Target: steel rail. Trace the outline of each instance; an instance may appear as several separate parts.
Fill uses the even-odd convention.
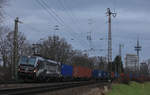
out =
[[[71,88],[80,86],[92,84],[97,83],[99,82],[91,81],[84,81],[82,82],[70,82],[64,83],[50,84],[46,84],[41,86],[29,87],[15,88],[1,89],[0,90],[0,95],[19,95],[23,94],[24,95],[28,95],[40,93],[45,92],[54,91],[62,89]]]

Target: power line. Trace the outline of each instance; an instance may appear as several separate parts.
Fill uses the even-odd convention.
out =
[[[29,28],[34,31],[37,32],[41,33],[41,32],[45,33],[42,31],[38,30],[38,29],[33,27],[30,25],[26,23],[22,23],[26,26],[25,27]],[[71,36],[77,39],[78,40],[79,40],[75,35],[71,33]],[[13,19],[15,17],[10,16],[12,15],[7,14],[7,16]],[[70,33],[70,32],[69,31],[69,33]]]
[[[60,3],[64,9],[64,10],[68,10],[66,11],[68,14],[68,16],[69,14],[72,20],[72,23],[73,21],[75,25],[76,23],[77,27],[76,29],[79,29],[77,30],[82,32],[79,27],[78,25],[80,25],[81,26],[78,20],[78,19],[74,13],[73,15],[73,13],[70,9],[72,8],[69,8],[69,7],[65,1],[66,0],[57,0],[59,3],[60,1]],[[86,43],[88,44],[87,41]],[[75,19],[75,20],[74,21],[74,19]]]
[[[50,7],[46,4],[48,3],[44,3],[46,2],[42,0],[40,1],[44,4],[42,5],[46,5],[44,6],[48,8],[47,9],[48,9],[61,21],[64,25],[64,22],[60,16],[59,18],[59,14],[58,16],[55,11],[51,8],[49,8]]]
[[[62,22],[61,22],[49,11],[47,7],[45,7],[43,3],[42,3],[38,0],[36,0],[37,3],[44,9],[45,9],[46,12],[56,20],[59,24],[63,26]]]
[[[56,18],[48,9],[49,8],[47,8],[38,0],[36,0],[37,3],[43,8],[44,8],[47,13],[52,16],[52,14],[54,19],[55,18],[55,19],[58,23],[62,25],[65,23],[64,22],[63,20],[63,24],[62,23],[62,22],[59,21],[58,18]],[[82,46],[86,47],[84,42],[78,39],[80,37],[74,34],[72,34],[72,33],[74,33],[79,34],[75,32],[73,32],[74,31],[73,29],[72,32],[70,32],[69,30],[69,33],[71,33],[71,35],[76,38],[81,45]],[[41,31],[39,31],[39,30],[35,28],[30,26],[31,25],[25,24],[28,25],[29,28],[37,32],[37,31],[41,33]],[[67,26],[71,29],[72,29],[68,24]]]
[[[68,8],[70,7],[66,4],[65,0],[57,0],[59,3],[60,1],[60,3],[64,9],[64,10],[68,10],[66,11],[68,15],[69,17],[70,15],[72,22],[78,27],[76,28],[77,30],[82,32],[79,27],[80,26],[77,26],[81,24],[79,23],[77,18],[76,15],[75,16],[71,10],[70,9],[72,8]],[[85,42],[88,44],[88,42],[86,40]],[[74,19],[75,19],[75,20],[74,21]]]
[[[77,17],[75,16],[71,10],[69,10],[70,8],[65,4],[65,0],[64,2],[61,0],[57,0],[58,2],[62,7],[65,11],[64,11],[67,15],[68,13],[68,15],[71,19],[71,20],[74,24],[75,25],[79,28],[75,28],[79,31],[81,31],[78,25],[80,24],[78,21]]]
[[[74,14],[73,16],[73,13],[70,9],[69,11],[70,8],[65,4],[65,0],[64,2],[61,0],[57,0],[64,10],[65,10],[66,14],[68,14],[68,15],[71,19],[71,20],[74,24],[75,25],[79,28],[77,28],[78,30],[81,29],[77,26],[81,23],[79,23],[78,20]]]
[[[54,10],[50,10],[54,12],[52,13],[55,13],[55,15],[61,19],[61,21],[63,21],[63,24],[64,22],[65,26],[68,26],[66,27],[71,29],[71,31],[74,31],[72,32],[69,31],[69,33],[74,33],[78,35],[78,33],[76,33],[73,29],[74,28],[72,28],[67,24],[65,24],[65,22],[62,20],[63,19],[58,16],[58,14],[57,16]],[[42,1],[47,8],[48,9],[50,9],[47,4],[43,1]],[[75,37],[75,35],[70,34],[73,36],[76,38],[78,37]],[[79,40],[80,44],[82,41]],[[47,1],[47,3],[48,3],[48,2]],[[80,36],[80,35],[79,34],[79,36]],[[82,45],[83,45],[83,44],[82,43]]]
[[[43,2],[43,7],[46,8],[50,13],[50,11],[55,14],[54,18],[55,16],[60,20],[61,20],[62,23],[63,21],[64,26],[65,24],[64,20],[62,20],[62,18],[61,18],[57,15],[55,11],[50,8],[49,7],[45,2],[45,1],[40,0],[42,1],[42,3],[40,2],[38,3],[42,4]],[[67,26],[73,31],[71,27],[68,25]],[[49,8],[50,10],[51,11],[48,10]],[[39,0],[37,0],[37,1],[38,1]]]
[[[56,14],[56,11],[50,8],[49,7],[45,2],[45,1],[40,0],[44,3],[43,4],[47,7],[48,10],[49,8],[51,12],[54,13],[57,18],[62,21],[65,26],[67,26],[67,28],[69,28],[73,31],[74,31],[73,28],[72,29],[69,25],[65,24],[65,23],[63,19],[65,18],[61,17],[58,17],[60,16]],[[47,3],[48,3],[48,2],[47,1]]]
[[[26,27],[37,33],[37,32],[41,33],[45,33],[45,32],[38,29],[32,26],[27,23],[23,22],[22,24],[26,26],[24,27]],[[8,15],[6,16],[10,18],[13,19],[14,17],[7,13],[4,13]]]
[[[60,1],[61,5],[62,5],[62,7],[64,7],[64,9],[68,9],[69,10],[70,8],[68,8],[67,4],[65,7],[64,4],[65,4],[65,0],[57,0],[57,1]],[[73,14],[72,11],[67,11],[71,13],[70,15],[71,17],[76,18],[76,16],[74,15]],[[94,47],[93,48],[97,48],[94,46],[94,44],[89,45],[90,48]],[[62,1],[64,1],[63,3]],[[77,19],[75,21],[77,21]],[[91,47],[91,46],[93,46]],[[74,20],[74,19],[73,20]],[[78,24],[79,25],[79,24]],[[92,29],[91,30],[92,30]],[[89,37],[89,36],[88,36]],[[91,40],[92,40],[92,39]],[[92,42],[91,42],[92,43]]]

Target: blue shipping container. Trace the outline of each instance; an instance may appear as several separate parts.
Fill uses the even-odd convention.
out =
[[[105,76],[106,76],[104,71],[102,71],[102,77],[105,78]]]
[[[132,73],[130,73],[129,76],[130,79],[134,78],[133,77]]]
[[[101,78],[102,76],[102,71],[100,70],[93,70],[92,72],[92,76],[95,78]]]
[[[108,78],[109,74],[108,76],[108,72],[102,71],[102,77],[104,78]]]
[[[119,77],[117,72],[115,72],[115,78],[118,78]]]
[[[92,77],[97,78],[98,78],[98,70],[93,70],[92,73]]]
[[[100,69],[98,72],[98,77],[102,78],[100,77],[102,77],[102,71]]]
[[[62,64],[61,67],[61,73],[63,77],[72,77],[73,71],[73,66],[68,65],[64,64]]]

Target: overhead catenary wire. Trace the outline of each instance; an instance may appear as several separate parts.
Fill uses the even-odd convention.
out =
[[[48,14],[54,18],[60,25],[64,26],[64,24],[65,26],[64,21],[62,21],[62,19],[55,13],[55,17],[54,14],[53,16],[54,10],[52,14],[50,9],[49,11],[50,7],[49,9],[48,6],[44,1],[40,2],[41,1],[37,0],[36,1],[42,8],[46,10],[47,13],[48,11]],[[60,22],[59,20],[61,19],[62,22]],[[58,16],[59,18],[59,19],[58,21]],[[45,6],[45,4],[46,4],[46,5]],[[63,24],[62,25],[62,23],[63,23]]]
[[[113,0],[113,6],[114,12],[116,12],[117,4],[117,0]]]
[[[31,31],[38,33],[36,32],[44,34],[45,32],[46,31],[42,31],[36,28],[25,22],[22,23],[24,28],[25,27],[28,29],[33,30]],[[13,22],[14,18],[14,17],[9,14],[5,12],[3,13],[7,14],[4,16],[10,17],[8,18],[12,19]]]
[[[45,5],[38,0],[35,1],[47,12],[47,13],[57,21],[57,23],[58,23],[63,26],[64,24],[64,23],[60,21],[48,10],[46,6],[43,6]]]
[[[64,25],[65,23],[62,19],[56,12],[54,12],[56,11],[51,8],[48,7],[50,6],[46,5],[48,4],[44,2],[46,1],[40,0],[43,4],[44,6],[45,4],[45,7],[51,11],[55,16],[56,17],[60,20],[58,21],[61,21]]]
[[[50,11],[54,13],[56,17],[57,16],[59,19],[60,20],[64,23],[63,18],[62,20],[62,16],[61,19],[56,13],[56,11],[50,8],[49,7],[47,4],[49,3],[47,2],[45,3],[46,0],[44,1],[42,0],[42,4],[43,2],[44,4],[45,5],[47,9],[51,9]],[[69,33],[72,31],[72,32],[77,34],[79,33],[73,32],[75,30],[72,30],[72,28],[70,26],[66,25],[64,26],[68,26],[69,29],[70,27],[71,31]],[[67,10],[65,9],[67,9],[62,2],[61,0],[60,3],[62,5],[63,9]],[[66,11],[70,17],[73,18],[73,15],[71,13],[69,14],[68,12],[72,12],[70,11]],[[72,34],[70,34],[76,38],[78,37],[75,37],[76,35],[72,35]],[[72,22],[74,22],[74,19],[72,19]],[[81,43],[83,42],[78,41]],[[56,0],[58,1],[60,0]],[[78,28],[77,27],[77,29],[78,29]],[[87,43],[87,42],[86,41],[86,43]],[[82,43],[82,45],[83,45],[83,44]]]
[[[43,5],[43,3],[40,2],[40,4],[38,3],[42,8],[44,8],[44,11],[46,11],[48,13],[48,15],[52,16],[53,15],[54,17],[53,18],[55,19],[55,21],[57,21],[57,23],[58,23],[64,26],[66,26],[66,28],[69,28],[67,31],[69,31],[68,33],[70,33],[70,35],[72,35],[75,39],[78,39],[76,41],[78,41],[81,44],[81,46],[86,48],[87,46],[85,46],[86,45],[85,42],[84,42],[85,40],[81,40],[81,38],[80,38],[81,36],[79,35],[79,33],[76,32],[74,32],[74,30],[71,30],[70,32],[69,29],[73,29],[70,27],[71,26],[66,24],[66,22],[63,21],[63,22],[60,21],[60,19],[58,19],[58,17],[55,16],[50,10],[47,9],[47,7],[45,7],[45,5]],[[40,33],[45,33],[45,31],[42,31],[36,28],[36,27],[31,26],[29,23],[24,23],[24,25],[26,25],[26,27],[32,30]],[[39,0],[36,0],[38,2]],[[55,11],[55,10],[52,10]],[[63,20],[63,19],[61,18]],[[41,5],[40,5],[41,4]],[[43,6],[43,7],[42,6]],[[46,8],[46,9],[45,9]],[[56,12],[55,12],[56,13]],[[51,14],[51,15],[50,14]],[[59,15],[58,15],[59,16]],[[57,20],[56,19],[57,19]],[[76,21],[76,20],[75,20]]]
[[[76,35],[73,34],[70,34],[76,38],[77,38],[77,40],[79,40],[79,43],[82,43],[82,47],[85,43],[83,43],[83,41],[81,41],[78,39],[79,36],[81,36],[72,29],[74,28],[70,27],[70,25],[69,25],[63,21],[63,17],[61,17],[61,19],[63,21],[64,25],[66,28],[69,28],[71,31],[68,31],[69,33],[75,33]],[[46,8],[49,9],[50,9],[49,6],[47,5],[48,2],[46,4],[45,1],[43,1]],[[56,13],[54,9],[53,12],[55,12],[56,15]],[[59,17],[60,18],[57,14],[57,17]],[[76,36],[76,35],[79,35],[79,36]],[[73,31],[71,32],[71,31]],[[42,1],[42,0],[41,0]],[[50,11],[51,11],[51,10]],[[86,47],[86,46],[85,47]]]
[[[77,18],[70,9],[67,5],[64,0],[57,0],[60,5],[61,7],[62,5],[62,7],[65,11],[66,14],[70,17],[73,24],[76,25],[76,26],[78,30],[79,31],[83,32],[79,29],[81,28],[77,25],[81,24],[79,23]]]
[[[68,29],[69,28],[73,31],[74,31],[70,26],[66,24],[62,18],[63,17],[58,17],[60,16],[56,14],[55,10],[53,10],[50,8],[49,7],[46,3],[44,3],[46,2],[41,0],[44,5],[44,7],[48,10],[50,10],[48,11],[53,13],[51,14],[55,14],[55,17],[59,18],[59,21],[60,19],[65,27],[66,25]]]
[[[40,2],[39,0],[36,0],[38,4],[43,8],[44,8],[48,13],[51,14],[53,17],[57,17],[54,19],[58,21],[58,15],[56,16],[53,15],[54,12],[54,10],[53,10],[53,13],[51,13],[51,10],[49,10],[50,8],[48,7],[48,5],[45,3],[43,4],[44,1],[43,2]],[[63,22],[63,26],[67,26],[67,28],[70,28],[71,29],[71,31],[74,31],[74,30],[72,30],[72,28],[64,23],[64,21],[61,19],[62,22],[60,23],[62,25],[61,23]],[[79,42],[81,43],[79,39],[77,37],[75,37],[75,35],[74,34],[71,34],[73,36],[78,39],[77,40],[79,40]],[[69,33],[72,33],[72,32],[69,31]],[[82,43],[82,46],[85,45]],[[55,15],[57,14],[55,13]],[[75,32],[73,32],[73,33],[75,33]],[[45,4],[46,4],[46,7]],[[61,20],[59,19],[59,20]],[[59,17],[60,18],[60,17]],[[77,34],[77,33],[76,33]],[[86,46],[85,47],[86,47]]]
[[[43,3],[47,8],[48,9],[50,9],[51,12],[54,13],[57,18],[59,18],[59,20],[61,20],[63,22],[64,26],[71,29],[71,31],[72,31],[77,34],[73,28],[69,26],[71,25],[68,25],[68,24],[64,22],[64,18],[59,16],[60,15],[57,15],[56,11],[53,9],[49,8],[50,7],[46,4],[49,2],[45,3],[46,0],[45,1],[41,0]]]
[[[72,17],[73,21],[77,24],[77,26],[83,26],[80,23],[76,14],[76,15],[72,12],[71,8],[68,6],[69,4],[68,5],[66,0],[57,0],[60,1],[60,3],[62,3],[62,5],[65,7],[65,9],[67,9],[67,11],[69,12],[71,17]],[[79,27],[75,29],[78,29],[79,31],[81,31],[81,37],[83,32],[82,32],[82,30],[80,30],[80,28]],[[87,44],[89,43],[86,41]],[[73,19],[73,18],[75,18]],[[74,20],[75,19],[75,20]]]
[[[34,27],[28,23],[27,24],[24,20],[22,24],[23,24],[23,27],[25,27],[30,30],[33,30],[31,31],[38,33],[36,32],[44,34],[45,32],[46,31],[42,31]],[[2,11],[6,19],[10,18],[12,21],[13,22],[15,18],[15,17],[8,13],[6,13],[3,9]],[[8,25],[3,25],[6,26]]]
[[[62,5],[62,7],[65,11],[66,14],[70,17],[72,22],[77,28],[76,29],[81,32],[82,32],[80,29],[80,27],[78,25],[81,23],[77,21],[79,20],[77,18],[70,9],[67,5],[66,3],[65,5],[65,0],[57,0],[60,5],[61,7]],[[63,3],[63,1],[64,1],[64,2]]]

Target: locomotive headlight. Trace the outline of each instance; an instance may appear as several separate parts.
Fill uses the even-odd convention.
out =
[[[37,68],[36,70],[35,68],[34,73],[37,72]]]

